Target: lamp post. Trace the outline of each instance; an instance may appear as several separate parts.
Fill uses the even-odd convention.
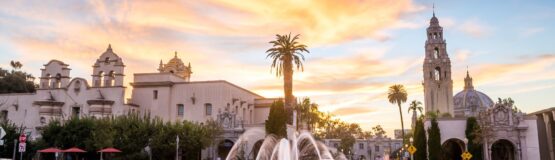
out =
[[[468,140],[467,138],[463,138],[465,139],[463,140],[465,145],[465,150],[463,154],[461,156],[463,160],[470,160],[471,156],[472,158],[471,154],[468,153]]]
[[[468,150],[468,139],[467,138],[463,138],[465,139],[463,140],[465,145],[465,152],[469,151]]]
[[[411,148],[413,145],[413,139],[412,137],[409,139],[410,143]],[[410,159],[413,160],[413,153],[410,153]]]

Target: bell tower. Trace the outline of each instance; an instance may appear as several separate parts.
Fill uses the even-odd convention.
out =
[[[440,26],[434,10],[433,16],[430,21],[430,25],[427,29],[427,39],[425,43],[425,57],[423,65],[423,76],[424,80],[423,83],[425,102],[425,111],[430,112],[449,113],[453,116],[453,97],[451,73],[451,64],[446,49],[446,42],[443,36],[443,28]]]

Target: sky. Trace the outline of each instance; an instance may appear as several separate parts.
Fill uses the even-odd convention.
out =
[[[424,55],[425,30],[432,15],[433,4],[447,43],[447,51],[451,59],[454,94],[462,90],[467,67],[474,80],[474,88],[487,94],[493,99],[512,97],[519,108],[525,112],[531,112],[555,106],[555,44],[555,1],[526,1],[522,0],[488,1],[470,0],[464,1],[446,0],[442,1],[420,0],[288,0],[270,1],[248,0],[237,1],[231,0],[179,1],[172,0],[154,1],[145,0],[131,1],[110,1],[92,0],[70,1],[30,1],[0,1],[0,67],[9,69],[9,61],[16,60],[23,63],[23,70],[39,77],[42,66],[52,59],[60,60],[70,65],[72,77],[91,79],[92,65],[109,44],[126,64],[126,85],[132,81],[133,73],[155,72],[161,59],[166,62],[173,57],[174,51],[186,63],[190,62],[193,69],[192,80],[225,80],[243,87],[266,97],[282,97],[282,80],[270,72],[270,59],[266,59],[265,51],[272,46],[268,42],[274,39],[276,34],[301,34],[300,42],[308,45],[304,72],[296,71],[294,77],[294,94],[298,97],[308,97],[320,106],[320,110],[333,114],[345,121],[358,123],[367,130],[376,125],[382,125],[390,136],[400,125],[399,112],[397,107],[386,100],[387,87],[394,84],[403,84],[408,89],[408,100],[423,101],[422,66]],[[410,126],[410,116],[407,112],[408,102],[403,107],[405,126]],[[132,90],[128,85],[127,94]]]

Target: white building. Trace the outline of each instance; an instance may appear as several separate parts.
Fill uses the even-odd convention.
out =
[[[253,128],[263,128],[269,113],[269,106],[277,99],[267,99],[253,92],[223,80],[203,81],[191,81],[192,68],[190,64],[186,66],[176,54],[167,64],[160,63],[157,73],[135,73],[132,84],[131,98],[126,101],[125,94],[126,87],[123,82],[125,65],[122,58],[117,55],[110,46],[93,64],[92,83],[83,78],[71,78],[69,65],[59,60],[52,60],[45,65],[41,72],[39,87],[35,93],[13,94],[0,94],[0,117],[4,120],[8,119],[15,123],[26,127],[25,131],[30,135],[32,139],[38,137],[42,126],[54,119],[66,119],[76,116],[80,117],[87,116],[99,117],[123,115],[130,112],[149,113],[166,121],[179,121],[186,120],[196,122],[204,122],[210,119],[220,122],[224,128],[224,134],[219,139],[217,145],[204,151],[203,158],[218,156],[224,159],[233,144],[246,129]],[[260,139],[265,137],[252,137]]]
[[[532,115],[528,115],[514,109],[512,104],[494,103],[489,96],[474,89],[471,76],[468,72],[464,80],[465,84],[464,89],[453,97],[451,74],[451,62],[448,56],[446,48],[446,41],[443,36],[443,28],[439,25],[439,21],[435,15],[430,19],[430,25],[427,30],[427,39],[425,45],[425,56],[423,68],[424,78],[424,82],[425,108],[426,112],[435,112],[439,114],[438,123],[440,130],[443,156],[452,159],[461,159],[460,156],[465,149],[466,143],[462,140],[466,139],[465,133],[467,117],[476,117],[482,127],[490,129],[487,135],[483,142],[483,159],[528,160],[533,160],[540,159],[540,154],[538,134],[538,125],[537,118]],[[430,128],[430,121],[425,121],[425,128]],[[417,118],[413,117],[413,122]]]
[[[403,145],[401,139],[393,139],[385,137],[377,137],[377,136],[370,139],[356,139],[356,141],[353,145],[351,149],[352,152],[351,155],[347,155],[345,156],[354,160],[381,160],[388,159],[391,154],[395,154],[394,152],[400,149]],[[340,145],[341,139],[324,139],[324,143],[331,151],[335,152]]]

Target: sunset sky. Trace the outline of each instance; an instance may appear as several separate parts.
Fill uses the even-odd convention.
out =
[[[320,110],[332,113],[344,120],[359,123],[365,130],[380,123],[392,136],[392,130],[400,127],[397,107],[387,102],[385,94],[388,86],[399,83],[406,86],[409,92],[409,101],[416,100],[423,101],[422,78],[422,63],[424,56],[425,29],[432,15],[432,1],[386,0],[316,0],[312,1],[290,0],[269,1],[251,0],[217,0],[195,1],[104,1],[96,0],[43,2],[45,1],[0,1],[0,67],[9,68],[9,60],[17,60],[23,63],[23,70],[39,76],[42,65],[55,58],[71,65],[71,77],[82,77],[90,80],[93,62],[110,44],[126,65],[126,84],[131,82],[133,73],[155,72],[161,59],[166,62],[173,57],[174,50],[186,63],[191,62],[193,70],[192,80],[226,80],[267,97],[282,97],[282,80],[270,72],[270,60],[266,58],[265,50],[272,46],[267,42],[274,39],[275,34],[301,34],[301,42],[309,46],[310,53],[306,55],[305,72],[295,72],[294,93],[297,97],[309,97],[321,106]],[[526,112],[532,112],[555,105],[555,1],[526,1],[522,0],[490,1],[471,0],[467,1],[435,1],[436,15],[444,29],[448,53],[451,59],[455,94],[461,90],[467,66],[474,81],[475,88],[487,94],[493,99],[511,97],[519,108]],[[410,115],[405,113],[408,104],[404,104],[405,124],[410,125]]]

